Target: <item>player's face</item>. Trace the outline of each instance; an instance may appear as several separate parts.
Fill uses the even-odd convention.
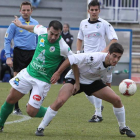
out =
[[[90,15],[90,20],[92,21],[96,21],[98,18],[100,11],[99,6],[90,6],[90,10],[89,8],[88,12]]]
[[[111,66],[115,66],[118,62],[120,59],[122,55],[122,54],[114,52],[115,53],[110,54],[109,58],[109,62]]]
[[[68,32],[69,28],[67,25],[63,25],[63,32]]]
[[[23,18],[27,21],[29,21],[30,17],[32,13],[32,10],[30,5],[22,5],[21,10],[20,8],[20,12]]]
[[[48,28],[47,27],[48,36],[48,40],[50,43],[54,43],[59,37],[61,33],[61,30],[56,30],[52,27]]]

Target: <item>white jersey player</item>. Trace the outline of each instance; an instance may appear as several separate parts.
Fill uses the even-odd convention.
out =
[[[63,105],[73,94],[73,90],[77,90],[76,89],[78,85],[77,80],[79,81],[80,79],[80,89],[75,93],[79,93],[84,92],[89,96],[93,95],[106,101],[112,104],[114,113],[115,114],[118,121],[120,133],[123,134],[121,135],[125,134],[129,137],[136,137],[135,133],[130,130],[125,124],[125,110],[123,105],[119,96],[115,94],[115,92],[108,86],[106,85],[109,85],[111,81],[111,72],[120,59],[122,55],[124,50],[122,46],[118,43],[113,43],[110,47],[108,53],[97,52],[88,54],[84,53],[80,54],[75,54],[68,56],[68,58],[60,67],[56,73],[52,76],[51,81],[54,82],[58,79],[60,71],[67,66],[76,64],[79,68],[79,80],[74,78],[75,72],[73,73],[72,71],[66,75],[66,82],[61,89],[57,98],[52,105],[49,106],[47,110],[45,115],[36,132],[37,137],[38,136],[43,136],[44,134],[43,132],[45,128],[50,122],[57,113],[58,111]]]
[[[109,47],[112,43],[117,42],[118,38],[114,29],[110,23],[109,23],[105,20],[99,17],[100,9],[100,5],[98,1],[91,1],[88,6],[88,13],[89,11],[90,18],[82,20],[80,24],[77,40],[77,53],[79,53],[81,49],[82,43],[83,42],[84,49],[84,53],[97,52],[102,52],[100,51],[108,52]],[[91,103],[95,106],[95,111],[93,117],[88,121],[91,122],[101,122],[102,120],[102,115],[101,111],[103,110],[102,101],[102,100],[97,98],[93,96],[87,96],[86,94],[86,96]],[[110,42],[108,46],[106,46],[106,42],[105,37],[107,37],[109,41]]]

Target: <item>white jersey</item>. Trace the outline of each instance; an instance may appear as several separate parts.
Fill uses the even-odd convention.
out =
[[[85,53],[90,52],[101,52],[105,47],[106,49],[106,43],[105,38],[106,34],[108,39],[109,39],[110,42],[112,39],[116,39],[118,40],[117,34],[116,33],[114,29],[111,24],[104,20],[105,19],[100,18],[99,17],[97,21],[93,23],[87,19],[81,21],[79,29],[78,36],[77,38],[81,40],[84,40],[84,51]]]
[[[97,52],[93,52],[95,53],[86,53],[76,54],[69,56],[68,57],[69,60],[71,65],[75,64],[78,65],[80,75],[79,78],[81,84],[90,84],[96,80],[102,79],[104,83],[111,83],[112,81],[112,73],[114,66],[110,66],[106,68],[103,63],[105,60],[106,55],[107,57],[107,53]],[[65,77],[66,78],[70,78],[75,79],[74,76],[73,72],[74,71],[70,70]]]

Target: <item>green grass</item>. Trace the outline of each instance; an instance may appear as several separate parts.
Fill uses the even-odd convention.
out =
[[[94,108],[92,104],[88,101],[83,93],[72,97],[71,97],[60,110],[49,126],[44,131],[45,137],[38,137],[34,135],[36,129],[41,122],[42,118],[33,118],[27,121],[22,122],[18,123],[6,124],[3,133],[0,133],[0,140],[56,140],[126,140],[131,139],[124,135],[124,136],[119,134],[118,125],[116,118],[113,112],[112,105],[108,103],[103,101],[104,108],[103,115],[104,120],[100,123],[88,123],[88,121],[94,113]],[[140,122],[139,124],[140,116],[140,97],[139,92],[140,88],[139,86],[135,95],[131,97],[125,97],[119,93],[117,86],[112,87],[115,91],[121,98],[126,110],[126,124],[137,134],[136,138],[131,138],[136,140],[140,140]],[[49,106],[56,98],[61,85],[52,85],[51,89],[44,101],[43,106]],[[10,90],[10,86],[9,83],[0,83],[0,106],[3,104]],[[28,102],[29,96],[27,95],[20,100],[19,104],[22,111],[24,115],[27,115],[26,110],[26,103]],[[20,119],[22,117],[14,115],[10,115],[7,121],[11,121]]]

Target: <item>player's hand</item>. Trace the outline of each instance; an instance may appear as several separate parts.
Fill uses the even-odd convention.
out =
[[[9,67],[13,67],[13,63],[12,58],[11,59],[10,57],[6,59],[6,63]]]
[[[79,92],[80,86],[79,82],[77,85],[75,82],[74,87],[72,91],[73,94],[76,94],[77,92],[78,90]]]
[[[58,80],[60,77],[60,73],[59,75],[56,71],[52,76],[50,82],[52,83],[50,84],[55,84]]]
[[[19,20],[17,16],[14,17],[16,18],[12,21],[16,26],[20,27],[22,24],[20,20]]]

